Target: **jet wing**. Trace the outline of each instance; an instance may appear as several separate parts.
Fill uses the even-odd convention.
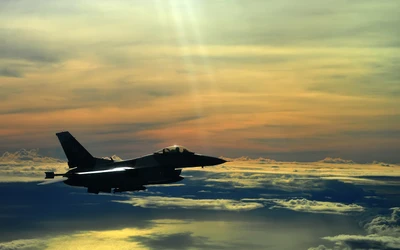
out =
[[[77,175],[93,175],[100,174],[113,173],[117,173],[128,172],[141,169],[157,167],[158,166],[137,166],[133,167],[117,167],[108,169],[98,170],[88,171],[80,172],[76,172]]]
[[[38,185],[46,185],[55,183],[62,182],[68,179],[69,178],[63,177],[62,178],[49,180],[47,181],[42,182],[37,184]]]
[[[130,170],[134,170],[138,168],[128,167],[117,167],[115,168],[100,170],[88,171],[82,172],[78,172],[75,174],[80,175],[90,175],[101,174],[108,173],[125,172]]]

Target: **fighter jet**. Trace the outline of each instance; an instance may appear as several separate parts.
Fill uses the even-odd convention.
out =
[[[93,157],[68,131],[56,133],[67,158],[70,170],[65,173],[60,174],[52,172],[45,172],[45,179],[54,179],[39,184],[47,184],[62,181],[66,184],[72,186],[86,187],[88,192],[96,194],[100,192],[110,193],[145,190],[147,185],[175,183],[184,179],[181,175],[182,168],[211,166],[218,165],[226,162],[225,160],[215,157],[201,155],[190,151],[183,146],[175,145],[167,147],[148,155],[137,158],[126,160],[116,160],[112,158],[99,158]],[[58,180],[53,178],[60,176],[64,178]]]

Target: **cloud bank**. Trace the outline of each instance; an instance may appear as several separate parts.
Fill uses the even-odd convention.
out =
[[[339,158],[335,158],[327,157],[325,159],[318,161],[324,163],[342,164],[355,164],[355,162],[351,160],[347,160]]]
[[[0,163],[6,164],[7,163],[61,163],[65,162],[65,161],[55,158],[40,155],[39,153],[39,149],[32,149],[30,150],[22,149],[13,153],[7,152],[4,153],[0,158]]]
[[[313,201],[302,198],[303,199],[280,200],[274,200],[276,205],[270,208],[283,208],[301,212],[317,213],[336,214],[342,214],[344,215],[356,212],[360,213],[364,211],[364,209],[362,206],[355,204],[345,204],[334,202]]]
[[[65,172],[68,168],[66,162],[62,160],[55,158],[40,155],[38,149],[32,149],[30,150],[22,149],[13,153],[5,152],[0,158],[0,182],[30,181],[38,181],[44,178],[44,172],[49,171],[61,172]]]
[[[389,250],[400,249],[400,207],[394,207],[396,208],[391,208],[392,212],[390,216],[385,216],[381,215],[377,216],[370,221],[364,224],[364,228],[367,234],[368,235],[347,235],[343,234],[335,236],[331,236],[323,237],[323,239],[334,243],[335,245],[332,249],[343,249],[347,250],[358,249],[376,249]],[[309,250],[324,249],[331,249],[323,245],[321,245],[316,248],[309,248]]]
[[[174,197],[150,196],[148,197],[131,197],[128,201],[114,200],[114,202],[129,204],[136,207],[151,208],[162,208],[175,209],[177,208],[190,209],[221,210],[230,211],[248,211],[264,207],[264,205],[260,203],[254,202],[247,202],[225,199],[195,199]]]
[[[344,249],[374,249],[389,250],[400,249],[400,239],[396,237],[387,236],[369,235],[364,236],[362,235],[340,235],[332,237],[324,237],[323,239],[334,242],[336,246],[340,246]]]

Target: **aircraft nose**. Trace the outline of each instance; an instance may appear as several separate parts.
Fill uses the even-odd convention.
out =
[[[220,158],[208,156],[200,156],[199,160],[199,164],[197,165],[204,166],[212,166],[222,164],[226,162],[225,160]]]
[[[220,158],[214,157],[213,156],[213,160],[215,164],[213,165],[217,165],[222,164],[228,162],[225,160]]]

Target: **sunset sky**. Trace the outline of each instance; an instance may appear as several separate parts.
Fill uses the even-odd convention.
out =
[[[400,0],[146,0],[0,0],[0,250],[126,249],[151,250],[247,250],[321,250],[400,249]],[[176,143],[198,153],[225,158],[228,162],[212,167],[185,168],[182,172],[183,181],[164,185],[146,185],[147,191],[91,194],[86,187],[72,187],[60,182],[49,185],[36,185],[44,180],[44,172],[65,173],[68,169],[67,159],[54,133],[69,130],[92,155],[99,157],[116,155],[123,159],[138,157]],[[135,185],[143,185],[140,180],[123,175]],[[110,179],[103,179],[105,186],[110,186]]]
[[[376,160],[387,162],[400,162],[400,28],[400,1],[347,1],[343,0],[327,1],[312,0],[302,1],[277,0],[269,1],[189,1],[101,1],[36,1],[2,0],[0,6],[0,153],[26,148],[39,148],[45,155],[64,157],[54,133],[68,130],[95,155],[102,156],[116,154],[124,158],[140,156],[171,144],[182,144],[193,150],[209,154],[236,157],[244,155],[291,161],[314,161],[330,156],[365,162]]]

